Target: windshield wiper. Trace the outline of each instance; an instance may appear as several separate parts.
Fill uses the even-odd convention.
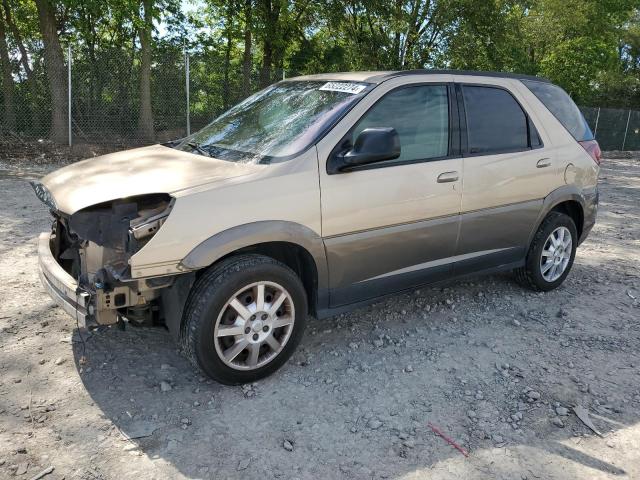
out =
[[[187,146],[198,152],[200,154],[207,157],[211,157],[211,156],[199,143],[190,141],[184,144]]]

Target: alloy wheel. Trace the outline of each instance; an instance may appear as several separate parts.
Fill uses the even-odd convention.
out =
[[[572,239],[570,231],[566,227],[562,226],[552,231],[544,244],[540,260],[540,265],[541,273],[545,281],[550,283],[555,281],[563,275],[570,261],[572,253]]]
[[[286,289],[277,283],[264,281],[250,284],[236,292],[225,304],[217,318],[214,330],[214,340],[216,352],[221,360],[229,367],[239,370],[253,370],[264,366],[277,357],[284,348],[292,333],[295,320],[295,311],[292,297]]]

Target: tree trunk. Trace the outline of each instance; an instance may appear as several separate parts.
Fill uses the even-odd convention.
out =
[[[263,88],[271,84],[271,69],[273,54],[273,45],[270,39],[265,38],[263,42],[263,52],[260,82]]]
[[[243,96],[246,97],[251,93],[251,82],[252,60],[251,52],[252,32],[252,0],[245,0],[245,19],[244,42],[243,65]]]
[[[4,19],[0,18],[0,63],[2,71],[2,85],[4,109],[4,126],[9,130],[14,132],[16,128],[15,101],[15,94],[11,65],[8,52]]]
[[[151,36],[152,26],[152,6],[153,0],[142,0],[142,6],[144,10],[143,25],[139,32],[139,36],[141,45],[140,88],[140,103],[138,125],[139,134],[142,140],[147,141],[152,141],[154,137],[154,131],[151,101],[151,44],[152,40]]]
[[[223,70],[223,108],[226,112],[231,102],[230,81],[230,65],[233,36],[233,20],[235,13],[234,2],[228,1],[227,6],[225,32],[226,39],[225,52],[225,56]]]
[[[261,87],[266,87],[272,83],[271,72],[271,68],[273,64],[274,46],[278,31],[278,27],[281,5],[281,0],[262,0],[262,13],[264,20],[263,49],[262,63],[260,79]]]
[[[52,114],[50,135],[52,140],[58,143],[65,143],[67,139],[67,117],[68,113],[67,96],[67,75],[64,58],[57,31],[57,25],[54,8],[48,0],[35,0],[38,13],[40,30],[44,45],[44,58],[51,99]]]

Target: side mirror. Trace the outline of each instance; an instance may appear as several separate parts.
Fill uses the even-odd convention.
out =
[[[374,127],[364,129],[358,136],[353,147],[345,152],[339,153],[331,160],[329,173],[336,173],[340,171],[344,171],[354,167],[397,158],[400,156],[401,152],[400,140],[397,131],[391,127]]]

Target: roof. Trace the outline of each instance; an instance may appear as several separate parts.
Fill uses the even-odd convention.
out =
[[[502,78],[509,78],[523,80],[533,80],[548,83],[552,83],[547,79],[535,76],[513,73],[485,71],[451,70],[423,69],[418,70],[378,71],[363,71],[315,74],[291,78],[290,80],[314,80],[327,81],[331,80],[356,81],[375,83],[381,83],[391,78],[402,76],[419,75],[436,75],[441,74]]]

